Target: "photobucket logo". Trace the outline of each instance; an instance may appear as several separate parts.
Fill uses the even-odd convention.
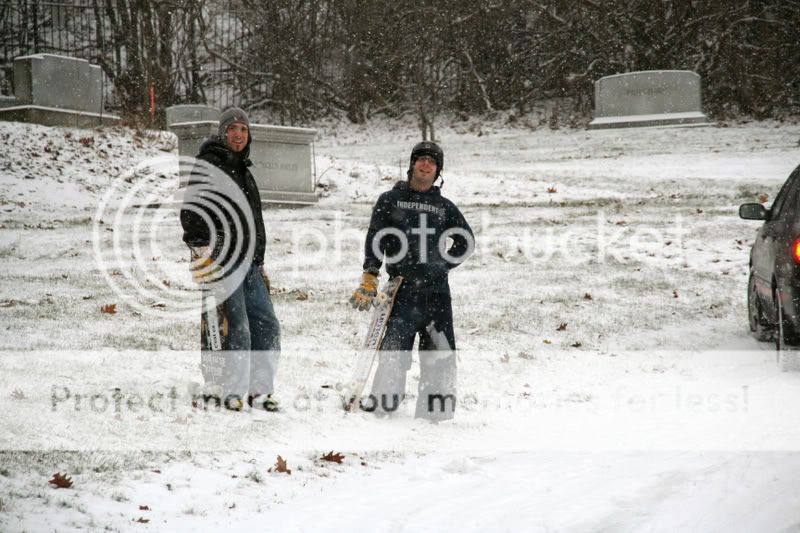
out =
[[[139,312],[177,317],[195,316],[199,304],[198,285],[192,281],[191,270],[202,280],[202,288],[212,290],[220,301],[228,297],[242,282],[252,261],[255,247],[254,238],[244,239],[245,235],[256,236],[255,221],[247,199],[237,184],[221,170],[205,161],[191,157],[165,155],[144,161],[114,180],[98,206],[93,222],[93,243],[95,262],[108,284],[119,298]],[[182,241],[183,230],[179,216],[181,208],[187,221],[202,235],[208,237],[204,257],[192,257]],[[187,175],[188,186],[181,190],[181,174]]]
[[[469,219],[473,226],[474,238],[464,229],[455,227],[436,234],[433,217],[422,213],[417,226],[405,229],[391,226],[378,230],[366,244],[371,252],[389,265],[401,262],[409,255],[414,255],[414,263],[431,262],[429,251],[438,250],[438,257],[451,264],[457,264],[472,256],[469,262],[476,262],[488,268],[508,262],[537,266],[555,262],[574,266],[592,264],[620,264],[643,263],[661,269],[689,266],[692,256],[688,239],[690,232],[680,215],[647,223],[630,223],[612,220],[602,209],[573,223],[543,220],[535,223],[509,223],[507,218],[489,211],[470,213]],[[365,219],[355,220],[342,211],[320,213],[318,224],[312,222],[294,227],[291,235],[292,253],[288,261],[297,275],[307,275],[309,267],[339,272],[363,261],[365,238],[368,233],[368,223]],[[451,246],[458,238],[467,243],[465,254],[450,254]],[[386,241],[392,241],[393,246],[383,247]]]

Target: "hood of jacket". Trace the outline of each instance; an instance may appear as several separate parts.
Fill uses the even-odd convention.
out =
[[[441,195],[439,187],[434,185],[428,190],[424,192],[417,191],[411,188],[408,181],[399,181],[394,184],[393,190],[403,191],[405,192],[421,194],[431,194],[437,196]]]

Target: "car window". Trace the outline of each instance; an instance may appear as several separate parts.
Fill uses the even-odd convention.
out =
[[[799,172],[795,171],[792,174],[781,189],[776,198],[771,208],[771,219],[775,220],[780,218],[782,214],[790,209],[784,209],[784,207],[789,205],[797,199],[797,185]]]

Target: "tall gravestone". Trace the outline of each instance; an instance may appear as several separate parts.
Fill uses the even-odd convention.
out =
[[[100,67],[91,64],[86,60],[50,54],[37,54],[14,58],[14,97],[13,102],[6,98],[0,108],[0,120],[20,121],[55,126],[90,127],[119,122],[119,117],[103,112],[103,81]]]
[[[682,125],[703,125],[711,123],[702,111],[701,80],[699,75],[690,71],[670,70],[668,71],[643,71],[620,74],[604,77],[595,82],[595,118],[589,125],[589,129],[653,126]]]
[[[253,165],[250,169],[256,181],[263,202],[290,204],[313,204],[318,202],[315,186],[313,154],[313,144],[317,131],[313,129],[255,124],[251,123],[249,129],[251,137],[250,156]],[[178,137],[180,156],[196,156],[202,143],[210,136],[218,132],[218,120],[206,121],[172,123],[168,128]],[[186,180],[187,169],[181,168],[182,180]]]
[[[166,119],[168,127],[174,124],[187,122],[210,121],[215,121],[219,118],[220,110],[212,106],[197,104],[183,104],[171,106],[166,109]]]

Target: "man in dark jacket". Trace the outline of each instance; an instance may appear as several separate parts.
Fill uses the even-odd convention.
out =
[[[365,244],[365,258],[361,284],[350,299],[353,306],[361,310],[369,309],[377,293],[379,271],[383,263],[390,277],[402,276],[404,280],[399,290],[380,350],[378,368],[375,375],[369,409],[384,413],[395,411],[405,395],[406,375],[411,365],[411,353],[416,337],[420,336],[420,384],[415,416],[436,420],[452,418],[455,410],[456,356],[448,272],[466,259],[474,250],[474,237],[470,227],[457,207],[441,195],[439,187],[433,185],[443,169],[443,151],[436,143],[425,141],[414,146],[411,153],[407,181],[397,183],[393,189],[381,195],[373,209]]]
[[[248,157],[250,149],[249,121],[245,112],[238,108],[229,108],[221,114],[218,135],[210,137],[202,145],[186,191],[180,217],[184,231],[183,240],[194,252],[193,275],[218,302],[224,302],[223,313],[227,321],[223,324],[224,350],[204,359],[203,367],[207,385],[213,384],[222,388],[221,394],[225,407],[241,411],[245,403],[271,411],[278,410],[278,405],[273,396],[275,375],[280,349],[280,326],[269,295],[269,282],[264,269],[266,239],[259,192],[249,168],[252,164]],[[205,361],[216,361],[219,367],[212,373]]]

